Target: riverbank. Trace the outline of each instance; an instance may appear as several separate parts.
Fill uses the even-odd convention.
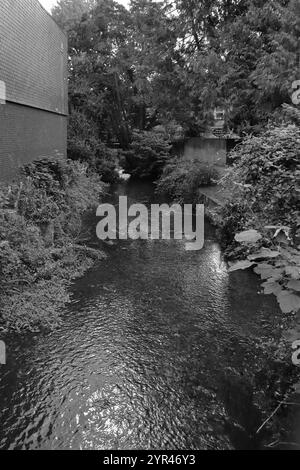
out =
[[[253,373],[252,385],[249,387],[253,394],[252,408],[254,416],[260,413],[261,423],[254,432],[253,439],[259,441],[262,449],[285,449],[300,450],[300,430],[299,426],[300,400],[300,371],[292,362],[293,342],[300,339],[300,314],[295,316],[285,315],[278,321],[274,330],[274,338],[271,342],[261,345],[261,359],[259,372]],[[199,188],[199,202],[204,203],[206,217],[221,235],[223,222],[222,211],[230,197],[228,189],[226,193],[222,192],[222,187],[212,186],[211,188]],[[237,400],[236,408],[243,417],[244,404],[242,395],[241,400]],[[240,383],[242,389],[249,385],[248,379]],[[238,433],[238,426],[235,427],[233,418],[233,429]],[[237,380],[233,375],[232,382]],[[235,260],[234,254],[231,260]],[[227,258],[225,250],[224,256]]]
[[[258,394],[263,397],[265,390],[265,368],[274,366],[273,350],[268,344],[278,332],[274,329],[282,317],[272,297],[257,295],[258,285],[256,276],[250,271],[228,274],[213,226],[206,222],[204,249],[187,253],[183,240],[120,240],[108,248],[109,258],[96,264],[72,284],[70,291],[71,302],[64,307],[62,325],[48,334],[24,335],[8,335],[5,339],[9,353],[5,373],[0,378],[0,391],[4,404],[0,433],[0,447],[15,449],[93,449],[97,448],[118,449],[251,449],[261,447],[262,433],[254,435],[269,413],[258,405]],[[153,193],[153,185],[140,181],[115,186],[106,200],[116,206],[120,195],[126,194],[130,205],[137,203],[154,204],[162,200]],[[91,218],[84,221],[85,234],[90,233],[88,245],[96,248],[102,246],[95,232],[96,216],[91,214]],[[257,374],[263,371],[259,387]],[[11,387],[13,377],[17,377],[16,386]]]
[[[1,222],[0,235],[0,283],[1,293],[0,316],[0,328],[2,332],[11,331],[21,332],[47,330],[52,329],[58,325],[62,308],[69,300],[68,287],[71,281],[80,276],[97,260],[105,256],[103,252],[85,247],[81,240],[82,217],[85,212],[98,204],[105,191],[105,186],[97,175],[89,172],[86,166],[70,161],[42,160],[23,168],[18,181],[10,185],[2,185],[0,192],[0,218]]]
[[[79,340],[82,347],[81,353],[87,369],[91,369],[90,340],[94,341],[96,358],[93,367],[98,375],[98,359],[110,372],[109,360],[98,356],[99,335],[111,351],[111,355],[122,337],[130,366],[132,341],[136,341],[136,356],[140,362],[140,367],[147,368],[148,361],[139,355],[141,340],[154,343],[149,374],[143,380],[149,381],[147,386],[156,388],[151,381],[153,366],[155,381],[161,376],[162,384],[176,385],[174,395],[183,393],[182,399],[186,400],[185,407],[179,417],[182,424],[177,432],[180,439],[182,426],[186,432],[184,446],[187,442],[200,448],[275,448],[281,442],[287,442],[293,426],[290,410],[291,392],[297,380],[297,369],[291,362],[291,351],[282,340],[282,332],[287,330],[291,317],[283,317],[272,298],[256,295],[259,288],[254,275],[250,271],[228,273],[213,231],[208,226],[206,248],[196,256],[189,255],[173,242],[161,242],[152,245],[141,241],[119,244],[111,248],[111,259],[95,266],[92,270],[81,276],[100,253],[81,244],[84,239],[88,246],[101,246],[97,240],[82,235],[81,216],[86,208],[93,206],[95,199],[104,189],[101,181],[80,168],[81,183],[72,177],[71,181],[59,184],[67,206],[48,226],[36,207],[24,207],[23,198],[13,189],[14,205],[18,200],[18,209],[4,208],[18,220],[22,217],[26,227],[39,229],[39,243],[31,246],[29,260],[34,249],[38,257],[38,246],[42,247],[48,261],[35,269],[36,281],[31,289],[28,285],[22,285],[22,295],[15,299],[11,294],[7,299],[7,306],[13,300],[18,316],[12,315],[6,325],[9,331],[52,329],[60,322],[60,315],[64,312],[64,323],[50,335],[41,335],[40,349],[52,351],[58,341],[57,358],[64,354],[66,340],[70,348],[70,376],[75,383],[73,357],[78,355]],[[147,193],[137,184],[126,188],[131,203],[147,199]],[[188,372],[182,371],[182,352],[187,356]],[[155,422],[159,407],[152,418],[163,436],[164,424]],[[194,413],[195,417],[192,428],[184,419]],[[187,383],[188,395],[180,389],[183,378]],[[95,236],[94,223],[83,228]],[[157,358],[157,349],[164,358],[165,364],[161,365]],[[81,209],[72,222],[74,204]],[[56,375],[57,360],[51,362],[51,369]],[[175,408],[168,418],[174,427]],[[63,429],[60,437],[61,446],[65,445],[65,435]],[[155,446],[164,446],[163,442],[152,437]],[[48,405],[57,413],[56,406],[48,397]],[[69,291],[70,279],[80,277]],[[73,302],[68,306],[68,291],[72,294]],[[31,185],[30,201],[34,200],[35,192]],[[201,436],[197,437],[199,422],[203,428]],[[48,196],[53,190],[44,181]],[[37,446],[29,437],[27,446]],[[32,305],[38,312],[31,317]],[[35,424],[36,433],[40,432],[39,422]],[[115,392],[113,388],[110,399],[115,400]],[[68,439],[72,440],[73,432],[70,428]],[[80,379],[82,367],[78,364],[78,372]],[[94,443],[99,438],[91,432]],[[93,392],[94,381],[88,385]],[[136,436],[136,442],[141,445],[140,437]],[[119,369],[119,355],[115,363]],[[189,272],[189,282],[184,282]],[[140,372],[135,372],[140,382]],[[108,333],[107,324],[112,325]],[[106,439],[105,430],[101,438]],[[164,350],[163,344],[170,345]],[[21,251],[19,242],[17,253]]]
[[[297,201],[300,141],[299,124],[284,122],[275,127],[271,127],[257,137],[249,137],[231,153],[231,158],[234,164],[217,184],[201,185],[202,180],[200,174],[196,180],[197,168],[195,164],[188,168],[181,181],[175,169],[167,170],[158,185],[159,189],[171,189],[175,198],[179,195],[186,202],[204,203],[206,216],[217,229],[230,276],[236,276],[244,270],[253,270],[262,280],[260,294],[275,295],[282,315],[274,325],[274,336],[272,340],[262,345],[251,374],[244,378],[244,385],[252,394],[252,407],[254,417],[259,410],[261,423],[251,430],[254,441],[258,439],[263,448],[300,448],[300,432],[294,416],[298,414],[300,371],[292,361],[293,347],[295,341],[300,340],[300,318],[294,313],[299,312],[300,302],[299,294],[300,288],[299,213]],[[244,400],[236,401],[233,407],[233,415],[245,418],[243,410]],[[191,180],[201,183],[192,186],[192,194],[186,191],[186,185]],[[233,374],[231,382],[242,384],[243,380]],[[235,288],[240,289],[238,277]],[[186,163],[181,164],[186,169]],[[235,429],[238,434],[238,424]]]
[[[252,436],[252,443],[258,443],[261,449],[300,449],[299,411],[300,401],[300,375],[299,370],[292,362],[292,343],[300,338],[300,315],[292,316],[283,314],[274,325],[274,336],[272,340],[259,345],[260,352],[254,367],[248,376],[241,377],[230,370],[227,379],[230,388],[238,386],[242,392],[238,396],[233,407],[230,426],[233,436],[246,433],[237,421],[245,423],[246,427]],[[218,185],[198,189],[199,202],[205,204],[205,214],[207,219],[215,227],[221,238],[224,221],[222,214],[226,205],[232,198],[228,186],[226,191]],[[251,396],[250,405],[254,419],[245,412],[245,397]],[[231,258],[233,262],[239,257],[238,244],[233,247]],[[223,243],[224,258],[227,259],[232,247],[228,251]],[[260,423],[254,420],[260,415]]]

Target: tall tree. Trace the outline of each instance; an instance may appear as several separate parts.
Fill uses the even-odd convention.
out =
[[[131,0],[130,12],[114,0],[61,0],[53,13],[56,20],[67,30],[69,38],[70,72],[70,103],[72,109],[83,112],[97,127],[99,137],[108,142],[116,140],[125,148],[129,145],[133,129],[151,129],[155,124],[179,123],[189,135],[197,135],[212,123],[214,107],[219,106],[226,108],[228,127],[238,130],[254,130],[268,119],[283,102],[289,102],[292,82],[297,78],[299,63],[299,2],[294,0],[163,0],[159,2],[152,0]]]

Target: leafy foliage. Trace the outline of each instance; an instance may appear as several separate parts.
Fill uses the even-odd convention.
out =
[[[254,271],[263,281],[264,294],[275,294],[281,309],[284,313],[296,312],[300,307],[299,287],[300,271],[300,219],[299,215],[300,135],[300,127],[296,124],[298,115],[295,109],[285,105],[280,125],[270,127],[258,136],[248,136],[232,153],[234,164],[222,181],[223,186],[232,188],[231,195],[220,212],[222,219],[221,230],[223,241],[227,245],[226,254],[228,258],[239,258],[238,262],[233,263],[229,268],[230,272],[255,266]]]
[[[171,147],[169,143],[168,138],[166,135],[155,132],[137,131],[133,133],[131,145],[129,145],[129,149],[122,152],[123,157],[121,163],[126,172],[130,173],[133,177],[146,178],[150,178],[155,179],[160,175],[164,166],[170,157],[170,151]]]
[[[295,241],[299,234],[299,212],[298,208],[299,182],[300,128],[294,125],[284,123],[277,127],[268,129],[258,136],[250,136],[245,139],[242,144],[235,148],[231,155],[235,163],[223,179],[221,184],[227,188],[233,188],[231,197],[221,211],[223,221],[221,229],[223,240],[227,245],[232,243],[234,234],[242,230],[255,228],[262,231],[266,225],[286,226],[290,228],[291,236]]]
[[[204,164],[198,160],[185,160],[180,157],[175,157],[166,165],[160,178],[157,183],[157,192],[172,198],[178,201],[187,203],[198,202],[199,197],[198,190],[201,186],[216,184],[218,176],[218,171],[214,165]]]
[[[24,168],[21,182],[8,186],[2,186],[0,190],[0,285],[1,291],[0,318],[1,326],[20,331],[26,329],[34,330],[56,326],[59,316],[59,309],[67,300],[66,286],[69,280],[79,275],[92,264],[95,255],[78,249],[76,242],[81,229],[81,216],[85,210],[96,204],[104,188],[98,176],[88,175],[86,166],[68,161],[44,159],[31,164]]]
[[[108,147],[98,138],[94,122],[87,119],[84,113],[79,111],[74,111],[69,118],[68,135],[68,158],[72,160],[87,163],[92,172],[95,172],[99,174],[103,182],[108,183],[112,183],[116,182],[118,178],[116,168],[118,165],[118,152]]]
[[[295,0],[202,0],[198,1],[166,0],[159,2],[152,0],[132,0],[128,10],[114,0],[61,0],[53,11],[54,18],[67,33],[69,38],[70,74],[69,92],[71,113],[81,111],[96,128],[97,138],[108,144],[117,141],[125,150],[131,142],[134,129],[150,130],[155,126],[173,121],[182,126],[187,135],[197,135],[213,123],[213,109],[218,105],[226,109],[226,127],[237,131],[258,132],[283,103],[290,103],[292,81],[297,79],[299,40],[299,2]]]
[[[254,272],[259,275],[265,281],[262,285],[265,294],[274,294],[283,313],[297,312],[300,308],[300,251],[290,246],[288,238],[283,239],[278,237],[281,231],[274,227],[276,230],[273,239],[274,250],[270,250],[269,248],[261,247],[257,250],[258,246],[258,240],[254,241],[253,237],[249,238],[249,231],[244,232],[237,234],[236,239],[242,243],[250,245],[251,252],[245,260],[236,262],[229,267],[229,272],[247,268],[255,265]]]

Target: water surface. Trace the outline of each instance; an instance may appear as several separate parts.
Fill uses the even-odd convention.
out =
[[[10,338],[8,346],[8,365],[1,366],[0,385],[1,421],[0,426],[0,449],[201,449],[252,448],[256,445],[243,429],[253,414],[246,392],[239,390],[239,380],[226,397],[227,384],[226,376],[232,372],[240,378],[256,358],[255,344],[270,337],[279,315],[275,299],[258,294],[259,286],[256,276],[250,271],[228,274],[214,231],[207,223],[205,247],[201,251],[185,252],[184,241],[143,240],[118,242],[107,249],[108,259],[98,263],[71,287],[71,304],[64,309],[62,327],[49,334]],[[151,184],[131,184],[118,188],[115,198],[120,194],[127,194],[130,202],[150,203],[154,198]],[[232,418],[239,420],[239,413],[230,417],[235,408],[229,405],[244,396],[245,417],[238,438],[233,439],[228,423]],[[94,234],[96,223],[94,219],[91,227]]]

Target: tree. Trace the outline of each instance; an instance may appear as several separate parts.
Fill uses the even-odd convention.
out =
[[[130,12],[113,0],[61,0],[53,13],[56,20],[68,32],[70,63],[70,107],[76,111],[80,111],[97,126],[99,137],[109,144],[116,141],[124,148],[128,148],[132,138],[134,129],[151,130],[156,124],[179,123],[188,135],[198,135],[213,123],[213,108],[220,106],[226,108],[227,126],[239,131],[257,131],[283,103],[290,101],[291,85],[297,74],[299,62],[299,3],[295,0],[166,0],[159,2],[152,0],[131,0]]]

